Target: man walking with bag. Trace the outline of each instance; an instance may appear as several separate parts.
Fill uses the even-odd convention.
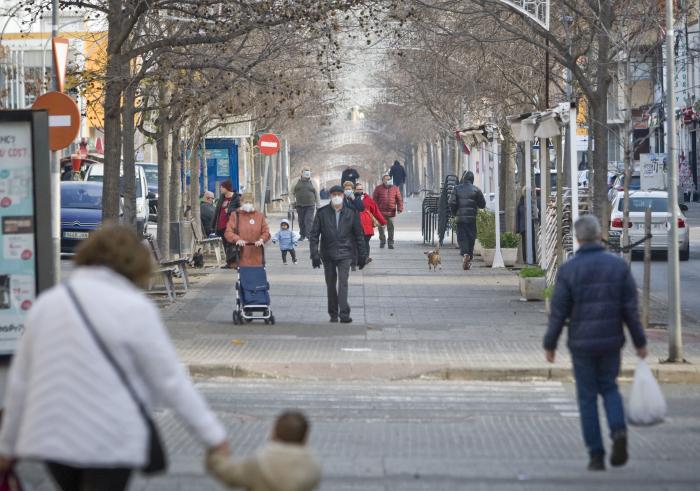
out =
[[[313,223],[315,212],[319,205],[319,196],[311,179],[311,170],[306,166],[302,171],[300,179],[297,182],[293,190],[299,224],[300,234],[300,241],[308,237]]]
[[[576,255],[559,269],[552,301],[548,329],[544,339],[544,348],[547,361],[554,362],[558,339],[567,320],[569,324],[567,344],[571,353],[583,436],[590,455],[589,470],[605,470],[605,450],[602,439],[598,414],[598,393],[603,398],[612,443],[611,466],[623,466],[627,461],[627,432],[622,399],[616,382],[621,366],[621,350],[625,341],[623,321],[627,326],[638,356],[643,359],[647,354],[645,334],[639,320],[636,285],[629,268],[623,259],[605,251],[601,241],[601,227],[594,215],[584,215],[575,222],[575,231],[580,247]]]
[[[363,230],[358,213],[354,210],[344,205],[344,191],[342,187],[336,185],[330,189],[331,203],[319,209],[314,222],[309,239],[312,264],[314,268],[319,268],[323,262],[327,287],[328,307],[328,312],[330,316],[330,322],[352,323],[348,301],[348,278],[355,251],[357,251],[357,265],[361,269],[367,264],[367,253]]]

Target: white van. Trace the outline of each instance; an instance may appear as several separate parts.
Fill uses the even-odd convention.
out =
[[[145,173],[142,166],[135,164],[136,190],[135,191],[136,199],[136,216],[137,230],[145,235],[147,232],[149,214],[148,187]],[[104,164],[100,163],[95,163],[89,167],[85,175],[85,180],[102,182],[104,179]],[[123,177],[123,169],[119,174]]]

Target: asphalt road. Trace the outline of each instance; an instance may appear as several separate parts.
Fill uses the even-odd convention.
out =
[[[550,490],[561,489],[584,490],[700,490],[700,418],[697,408],[700,402],[700,386],[664,386],[669,406],[669,421],[657,427],[630,429],[631,460],[627,467],[594,474],[585,470],[587,458],[580,436],[578,417],[572,385],[553,382],[511,383],[447,382],[406,382],[398,383],[258,381],[202,381],[198,386],[227,427],[236,455],[246,455],[265,442],[273,416],[285,408],[302,408],[312,420],[311,444],[324,468],[323,491],[422,490]],[[223,490],[202,472],[202,451],[170,413],[160,413],[158,419],[169,448],[171,463],[169,475],[148,480],[137,476],[130,489],[134,491]],[[39,466],[24,464],[21,472],[30,479],[28,490],[52,490]]]
[[[690,226],[691,238],[690,260],[680,262],[681,298],[681,307],[684,314],[698,320],[696,327],[700,324],[700,304],[697,300],[697,292],[700,285],[700,203],[689,203],[689,210],[686,214]],[[664,254],[655,254],[652,261],[651,274],[651,293],[654,298],[664,303],[668,301],[668,264]],[[644,264],[640,257],[632,261],[632,270],[639,287],[643,285],[643,276]]]

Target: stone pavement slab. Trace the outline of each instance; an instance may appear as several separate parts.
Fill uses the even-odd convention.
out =
[[[232,322],[236,274],[228,270],[211,270],[194,278],[194,288],[185,296],[163,309],[163,315],[183,361],[194,375],[211,376],[286,377],[316,379],[395,379],[425,377],[499,380],[560,379],[570,379],[570,362],[563,338],[556,363],[551,365],[544,361],[541,346],[542,337],[547,327],[543,302],[524,302],[520,299],[517,276],[512,270],[487,268],[478,259],[471,271],[463,272],[458,252],[450,243],[442,247],[443,270],[428,271],[425,251],[433,248],[417,239],[419,214],[403,214],[396,220],[397,228],[406,239],[398,240],[394,250],[378,249],[376,237],[372,242],[372,262],[364,270],[351,273],[349,294],[354,322],[348,326],[328,323],[323,271],[311,269],[307,241],[299,246],[299,264],[283,266],[277,250],[271,245],[267,250],[267,267],[276,326],[257,323],[235,326]],[[700,381],[700,328],[691,324],[685,331],[686,357],[694,364],[664,365],[657,362],[666,355],[666,332],[662,329],[649,329],[652,367],[664,381]],[[629,347],[624,356],[624,375],[629,376],[637,361]],[[273,218],[270,227],[277,227]]]

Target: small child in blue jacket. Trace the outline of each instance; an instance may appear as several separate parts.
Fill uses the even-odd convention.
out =
[[[283,264],[287,265],[287,252],[291,255],[292,260],[295,265],[297,262],[295,247],[296,246],[300,237],[298,234],[290,229],[290,223],[286,218],[281,221],[280,229],[272,238],[272,243],[279,243],[280,248],[282,255]]]

